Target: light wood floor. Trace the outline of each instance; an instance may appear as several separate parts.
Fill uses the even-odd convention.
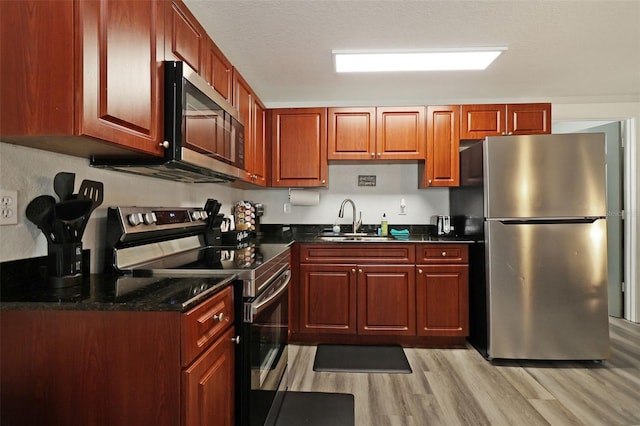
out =
[[[318,373],[312,370],[316,346],[289,345],[290,391],[338,392],[354,394],[356,426],[407,425],[640,425],[640,325],[611,317],[610,326],[612,354],[610,359],[601,363],[589,362],[522,362],[513,361],[487,362],[472,346],[465,349],[427,349],[405,348],[405,352],[413,370],[412,374]]]

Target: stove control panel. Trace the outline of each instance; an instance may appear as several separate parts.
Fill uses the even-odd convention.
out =
[[[209,214],[201,208],[172,208],[150,207],[116,207],[110,209],[118,218],[121,226],[125,234],[188,228],[195,227],[202,227],[208,223]]]

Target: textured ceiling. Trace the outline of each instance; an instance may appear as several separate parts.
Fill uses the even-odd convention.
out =
[[[410,0],[381,1],[371,0],[183,0],[215,42],[246,79],[266,106],[437,104],[442,103],[530,101],[571,102],[601,102],[640,101],[640,1],[584,0],[565,1],[549,0],[510,1]],[[508,50],[485,71],[366,74],[336,74],[333,69],[332,49],[372,49],[445,48],[466,46],[507,46]]]

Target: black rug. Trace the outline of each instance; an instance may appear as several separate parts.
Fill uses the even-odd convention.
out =
[[[288,392],[285,393],[281,409],[276,422],[276,426],[353,426],[355,423],[354,404],[354,396],[351,394],[308,392]]]
[[[402,347],[398,345],[384,346],[354,345],[340,345],[320,344],[317,347],[313,370],[320,372],[347,372],[370,373],[401,373],[408,374],[413,373]]]

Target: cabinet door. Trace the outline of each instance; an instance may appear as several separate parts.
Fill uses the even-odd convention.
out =
[[[25,0],[21,1],[0,1],[0,70],[0,135],[70,135],[74,133],[74,103],[75,77],[71,68],[74,63],[74,45],[77,41],[75,37],[74,18],[77,9],[74,2]],[[58,63],[62,66],[51,66]]]
[[[507,134],[512,135],[550,134],[551,134],[551,103],[537,103],[535,104],[508,104],[506,108],[507,128]]]
[[[300,333],[323,333],[356,335],[356,265],[320,265],[300,264],[300,271],[300,328]]]
[[[415,265],[358,265],[358,304],[357,309],[358,335],[379,335],[414,336],[416,332],[415,287]]]
[[[250,87],[238,71],[234,69],[233,71],[234,99],[233,106],[239,111],[240,121],[244,124],[245,166],[245,170],[249,170],[252,160],[250,152],[254,142],[253,121],[253,115],[254,96]]]
[[[229,61],[211,39],[207,37],[205,44],[203,66],[204,71],[203,74],[206,81],[213,86],[215,90],[227,100],[230,104],[233,103],[233,68]]]
[[[248,151],[245,148],[245,155],[249,162],[247,169],[249,176],[251,182],[258,185],[263,186],[267,185],[268,166],[269,160],[267,141],[265,130],[265,122],[266,112],[264,106],[254,97],[253,112],[252,111],[253,124],[253,134],[252,143]]]
[[[235,363],[234,359],[235,345],[232,340],[234,328],[231,327],[204,353],[188,368],[184,370],[182,374],[184,414],[183,426],[202,426],[211,425],[234,426],[234,367]]]
[[[295,108],[293,109],[276,109],[272,111],[272,129],[271,133],[272,153],[272,176],[271,185],[275,187],[327,187],[327,112],[326,108]]]
[[[420,187],[446,187],[459,186],[459,139],[459,132],[460,124],[459,120],[460,106],[427,106],[427,153],[425,167],[425,173],[420,174]]]
[[[166,22],[167,34],[167,38],[165,43],[166,57],[179,61],[183,61],[199,74],[203,77],[203,52],[205,51],[206,33],[184,3],[180,0],[170,0],[168,7]]]
[[[421,160],[425,158],[426,142],[425,131],[426,133],[426,109],[422,106],[416,107],[378,107],[376,125],[377,130],[376,145],[376,154],[375,158],[389,160]]]
[[[506,131],[505,127],[506,123],[505,115],[507,107],[503,104],[485,104],[483,105],[461,105],[461,124],[460,139],[472,139],[483,139],[488,136],[497,136],[504,135]]]
[[[469,327],[468,278],[468,265],[419,265],[417,268],[416,289],[418,336],[467,336]]]
[[[162,109],[162,61],[164,57],[164,24],[163,3],[156,0],[144,1],[125,1],[103,0],[79,2],[79,32],[82,38],[82,91],[78,134],[90,136],[144,152],[162,155],[162,149],[159,145],[163,136]]]
[[[376,118],[376,108],[328,108],[328,160],[362,160],[375,158]]]

